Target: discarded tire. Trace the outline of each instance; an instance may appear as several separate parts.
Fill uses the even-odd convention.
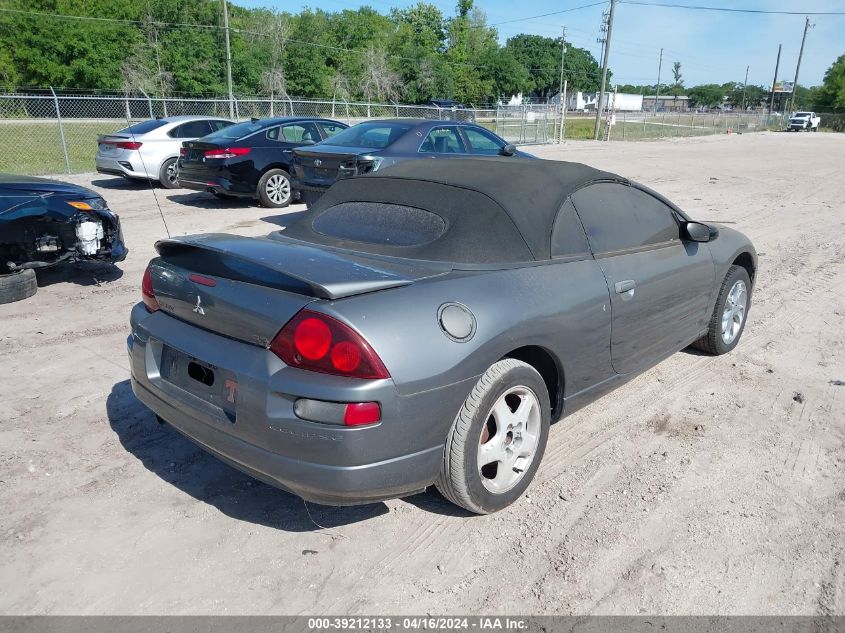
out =
[[[9,274],[0,274],[0,304],[11,303],[28,298],[36,294],[38,288],[36,275],[33,269],[25,269],[20,271]]]

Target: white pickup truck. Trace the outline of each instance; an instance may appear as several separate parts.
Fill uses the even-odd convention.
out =
[[[787,127],[788,131],[793,131],[804,130],[816,132],[818,129],[820,121],[820,117],[813,112],[796,112],[790,117]]]

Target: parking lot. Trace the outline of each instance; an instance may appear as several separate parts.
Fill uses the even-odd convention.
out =
[[[139,297],[140,277],[167,225],[172,236],[203,231],[258,235],[285,227],[302,214],[303,205],[277,211],[182,190],[163,190],[91,173],[64,178],[100,191],[121,218],[130,257],[118,267],[83,265],[43,273],[36,297],[0,308],[0,612],[8,614],[485,613],[513,614],[845,614],[845,183],[842,169],[845,135],[762,133],[623,143],[575,143],[527,148],[540,157],[579,161],[638,180],[664,194],[698,220],[729,222],[753,239],[761,259],[747,330],[737,350],[720,358],[682,351],[617,391],[553,426],[544,462],[527,496],[499,514],[475,518],[456,509],[435,492],[369,506],[333,508],[314,505],[255,481],[219,462],[155,419],[132,395],[126,355],[129,310]]]

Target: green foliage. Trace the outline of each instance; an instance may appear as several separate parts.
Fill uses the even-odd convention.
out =
[[[672,96],[679,96],[684,94],[684,89],[681,71],[681,63],[678,61],[674,61],[672,71],[674,81],[670,88]]]
[[[369,7],[331,12],[316,7],[295,14],[229,4],[234,92],[242,94],[283,94],[319,98],[362,98],[366,92],[386,99],[401,94],[404,101],[421,102],[440,97],[478,104],[520,93],[545,99],[558,91],[561,39],[520,34],[499,47],[498,34],[472,0],[458,0],[453,16],[446,16],[436,5],[420,0],[414,6],[392,9],[387,16]],[[7,89],[53,86],[57,88],[147,93],[156,96],[184,93],[225,94],[227,90],[223,19],[220,0],[1,0],[4,7],[27,12],[125,20],[121,22],[67,19],[0,12],[0,87]],[[565,74],[571,90],[598,90],[600,68],[590,52],[567,44]]]
[[[690,88],[686,91],[692,105],[696,107],[714,107],[722,104],[725,96],[725,87],[717,84],[705,84]]]
[[[819,87],[814,99],[814,107],[816,111],[827,112],[845,112],[845,55],[841,55],[831,66],[826,72],[824,78],[822,86]]]

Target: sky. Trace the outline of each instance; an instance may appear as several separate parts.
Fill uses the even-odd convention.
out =
[[[616,84],[655,84],[657,79],[660,48],[664,49],[661,83],[671,82],[673,61],[680,61],[683,82],[687,87],[708,83],[742,82],[749,66],[748,83],[769,88],[772,81],[779,43],[783,45],[778,80],[793,81],[804,25],[804,15],[769,15],[717,12],[625,4],[619,3],[614,20],[609,64]],[[600,49],[597,39],[603,11],[610,3],[537,19],[520,20],[527,17],[593,4],[590,0],[533,0],[527,3],[508,0],[476,0],[475,4],[485,12],[491,25],[496,25],[501,43],[520,32],[557,38],[565,25],[567,42],[590,51],[598,60]],[[808,32],[798,83],[807,86],[820,85],[825,72],[839,55],[845,54],[845,15],[833,16],[809,16],[812,27]],[[676,4],[791,11],[845,11],[845,0],[655,0]],[[295,13],[306,7],[334,11],[369,6],[382,13],[388,13],[391,7],[404,7],[416,4],[416,0],[326,0],[314,1],[232,0],[236,4],[249,7],[261,6]],[[426,0],[442,9],[445,15],[454,15],[454,0]]]

